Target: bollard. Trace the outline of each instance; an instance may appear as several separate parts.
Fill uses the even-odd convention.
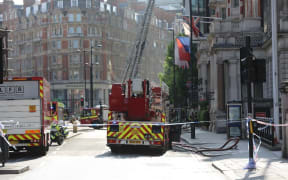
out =
[[[248,117],[248,121],[247,125],[249,136],[249,142],[248,140],[249,144],[248,143],[249,147],[249,161],[247,167],[246,165],[246,169],[256,169],[256,163],[254,158],[253,145],[254,147],[253,140],[253,122],[251,118],[252,117]]]
[[[74,119],[73,124],[73,133],[77,133],[77,123]]]
[[[195,139],[195,124],[194,123],[190,123],[191,133],[191,139]]]

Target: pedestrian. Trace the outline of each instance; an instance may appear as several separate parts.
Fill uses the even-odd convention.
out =
[[[0,156],[0,160],[2,163],[2,167],[6,166],[5,165],[5,162],[8,160],[9,156],[9,147],[10,143],[9,142],[6,138],[4,132],[4,126],[0,121],[0,148],[1,152]]]

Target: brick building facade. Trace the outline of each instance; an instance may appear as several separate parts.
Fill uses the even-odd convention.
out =
[[[99,104],[100,100],[104,104],[108,104],[108,96],[111,83],[120,81],[123,71],[131,48],[135,40],[141,18],[143,14],[145,6],[136,8],[129,0],[110,1],[94,0],[43,0],[39,1],[31,0],[24,0],[24,6],[16,6],[9,0],[4,0],[3,5],[8,6],[2,14],[3,18],[3,25],[13,31],[8,35],[11,40],[10,47],[14,50],[9,53],[9,68],[13,70],[10,76],[43,76],[51,83],[53,99],[62,101],[70,111],[79,111],[80,107],[80,98],[85,96],[84,86],[86,78],[86,98],[87,102],[89,98],[90,82],[90,61],[92,58],[93,70],[93,79],[94,105]],[[141,66],[141,77],[147,78],[159,84],[158,73],[162,71],[166,50],[166,46],[173,36],[166,30],[171,20],[171,16],[164,11],[156,8],[155,13],[152,19],[145,50]]]

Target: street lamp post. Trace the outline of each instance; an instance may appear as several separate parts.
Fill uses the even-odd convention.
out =
[[[90,57],[91,55],[90,60],[91,58],[90,63],[90,106],[92,109],[93,105],[93,71],[92,73],[93,69],[92,64],[93,66],[92,60],[92,56],[93,56],[92,52],[93,46],[91,46],[91,53]]]
[[[92,54],[93,50],[93,46],[91,46],[91,53],[90,57],[91,55],[90,60],[91,58],[90,63],[90,106],[92,109],[93,105],[93,65],[92,60],[93,52]],[[97,47],[102,47],[102,45],[100,44],[98,44]],[[100,64],[98,62],[97,61],[96,65]]]

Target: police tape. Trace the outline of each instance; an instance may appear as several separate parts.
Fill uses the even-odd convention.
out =
[[[122,126],[127,125],[128,122],[130,126],[132,124],[137,125],[150,125],[165,126],[169,126],[186,125],[198,124],[211,123],[215,123],[216,121],[196,121],[188,122],[170,123],[153,122],[135,121],[118,121],[110,120],[107,122],[111,122],[112,123],[96,124],[73,124],[68,126],[72,126],[83,127],[102,126],[117,125],[118,125]],[[240,123],[247,120],[244,118],[241,120],[230,121],[233,123]],[[223,121],[228,122],[226,121],[228,120],[216,120],[218,121],[216,122]]]
[[[279,127],[287,127],[288,125],[288,123],[284,124],[277,124],[269,122],[269,123],[261,121],[254,119],[251,120],[254,122],[258,122],[256,123],[268,126]]]
[[[192,124],[198,125],[210,123],[222,122],[231,123],[241,123],[247,119],[248,118],[242,118],[241,120],[237,120],[229,121],[225,120],[207,121],[198,121],[182,122],[166,123],[151,121],[133,121],[113,120],[105,120],[102,122],[111,122],[109,123],[101,123],[83,124],[79,123],[75,124],[72,123],[68,124],[66,123],[62,124],[60,123],[61,126],[66,127],[71,127],[75,126],[80,127],[86,127],[103,126],[114,125],[116,124],[122,126],[122,125],[126,125],[126,123],[133,124],[153,125],[164,126],[168,126],[187,125],[194,125]],[[15,121],[12,120],[8,121],[0,121],[4,125],[5,129],[25,129],[30,128],[28,129],[35,128],[41,128],[42,126],[46,127],[50,125],[49,124],[43,125],[39,125],[35,123],[13,122]]]

